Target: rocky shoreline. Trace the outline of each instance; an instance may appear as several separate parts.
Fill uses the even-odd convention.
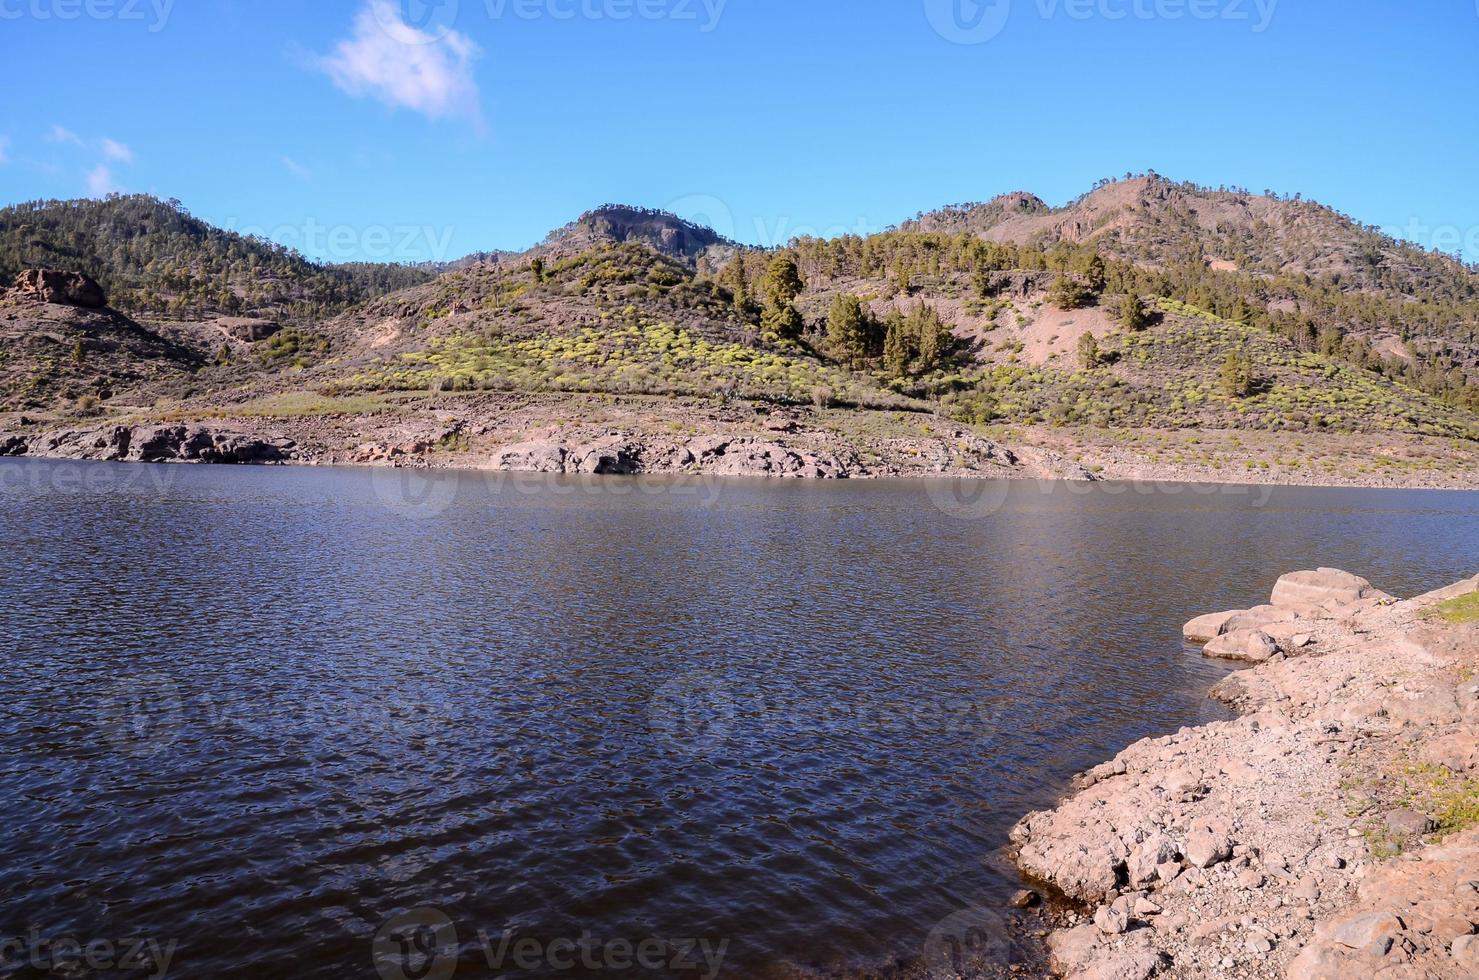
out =
[[[515,419],[512,426],[443,414],[376,423],[374,419],[283,418],[268,426],[233,418],[162,423],[128,423],[43,429],[0,436],[0,456],[125,462],[375,466],[595,475],[665,474],[831,480],[954,475],[987,478],[1028,478],[1094,481],[1097,475],[1052,451],[1027,446],[1017,451],[948,423],[925,427],[929,431],[867,439],[849,439],[815,425],[805,416],[776,410],[758,418],[688,418],[654,427],[649,418],[621,426],[537,424]]]
[[[1437,618],[1434,607],[1479,591],[1479,577],[1409,601],[1399,601],[1347,572],[1323,569],[1284,576],[1265,606],[1201,617],[1186,625],[1186,636],[1212,656],[1230,656],[1258,665],[1229,675],[1211,691],[1242,717],[1139,742],[1075,780],[1073,792],[1055,809],[1028,815],[1013,829],[1014,857],[1023,874],[1069,904],[1047,937],[1054,970],[1074,980],[1227,977],[1339,980],[1346,978],[1479,978],[1479,625]]]
[[[336,414],[207,415],[176,418],[119,415],[109,421],[0,419],[0,456],[139,462],[370,466],[607,475],[658,474],[760,477],[785,479],[978,478],[1193,484],[1431,489],[1475,489],[1479,478],[1459,460],[1447,469],[1417,466],[1402,470],[1264,468],[1238,456],[1192,465],[1172,460],[1165,445],[1176,433],[1146,434],[1157,446],[1139,454],[1102,448],[1103,433],[1040,432],[1036,430],[981,431],[931,415],[867,417],[825,410],[628,399],[596,399],[579,405],[562,398],[511,395],[395,406],[389,410]],[[1342,446],[1343,458],[1368,459],[1394,449],[1385,444]],[[1410,451],[1440,459],[1442,447],[1415,444]],[[1267,449],[1277,459],[1289,449],[1274,441]]]

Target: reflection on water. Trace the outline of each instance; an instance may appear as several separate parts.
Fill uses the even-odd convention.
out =
[[[997,905],[1016,884],[991,856],[1021,813],[1050,803],[1068,777],[1137,738],[1220,716],[1203,694],[1222,669],[1182,649],[1178,626],[1196,613],[1259,602],[1280,572],[1320,564],[1350,567],[1397,594],[1426,590],[1469,573],[1479,546],[1479,495],[1394,492],[987,485],[538,480],[330,470],[232,470],[0,463],[0,590],[9,654],[0,664],[1,937],[150,938],[173,949],[174,975],[435,976],[438,971],[743,977],[797,967],[867,970],[927,954],[960,911]]]

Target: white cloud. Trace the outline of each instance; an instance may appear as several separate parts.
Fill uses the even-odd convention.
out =
[[[281,159],[283,166],[293,175],[301,179],[306,180],[311,179],[312,174],[309,169],[292,158],[284,155]]]
[[[340,90],[354,97],[372,97],[392,107],[407,108],[433,119],[459,117],[481,121],[480,96],[471,66],[482,51],[467,37],[451,28],[433,35],[407,25],[392,0],[372,0],[356,15],[351,36],[337,44],[332,54],[316,60],[316,67],[327,74]]]
[[[101,140],[101,147],[105,159],[113,161],[128,163],[134,161],[134,152],[127,146],[106,137]]]
[[[102,198],[112,193],[117,193],[121,191],[110,168],[105,164],[100,164],[87,173],[87,185],[89,193],[92,197]]]
[[[70,144],[78,146],[84,145],[83,140],[74,132],[58,124],[53,124],[49,132],[45,137],[48,142],[59,144]]]

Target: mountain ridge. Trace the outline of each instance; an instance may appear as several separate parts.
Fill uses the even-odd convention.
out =
[[[335,268],[200,224],[177,204],[142,198],[0,210],[0,265],[61,255],[74,267],[97,262],[122,314],[192,354],[188,367],[146,373],[152,383],[131,393],[123,363],[58,361],[58,346],[29,340],[58,333],[33,307],[0,304],[14,350],[0,405],[37,423],[117,413],[112,404],[154,404],[143,416],[200,417],[308,406],[397,406],[395,414],[495,392],[584,404],[588,398],[643,398],[643,426],[698,426],[692,404],[819,412],[845,444],[829,473],[912,472],[912,459],[953,459],[939,446],[905,451],[910,415],[942,420],[929,426],[1024,426],[1033,433],[1071,426],[1095,432],[1247,432],[1266,443],[1281,432],[1398,440],[1479,440],[1479,294],[1473,269],[1382,235],[1318,204],[1177,183],[1152,174],[1101,185],[1059,209],[1024,191],[928,212],[878,235],[799,240],[769,250],[745,246],[667,211],[611,203],[590,209],[523,252],[474,253],[457,262],[417,267]],[[251,302],[182,309],[178,296],[203,298],[220,283]],[[858,425],[900,432],[895,441],[859,442]],[[1362,468],[1372,449],[1367,446],[1338,465]]]

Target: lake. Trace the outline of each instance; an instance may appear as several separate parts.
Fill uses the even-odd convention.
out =
[[[1070,777],[1139,738],[1226,716],[1204,693],[1228,669],[1182,647],[1179,626],[1192,615],[1262,602],[1281,572],[1324,564],[1346,568],[1401,596],[1479,572],[1479,494],[1235,487],[879,482],[820,484],[633,478],[580,479],[333,469],[241,469],[0,462],[0,599],[8,651],[0,666],[0,976],[26,973],[74,940],[95,955],[75,976],[148,975],[261,977],[552,975],[751,976],[866,974],[929,959],[941,926],[962,910],[999,907],[1019,884],[998,853],[1023,812],[1051,805]]]

